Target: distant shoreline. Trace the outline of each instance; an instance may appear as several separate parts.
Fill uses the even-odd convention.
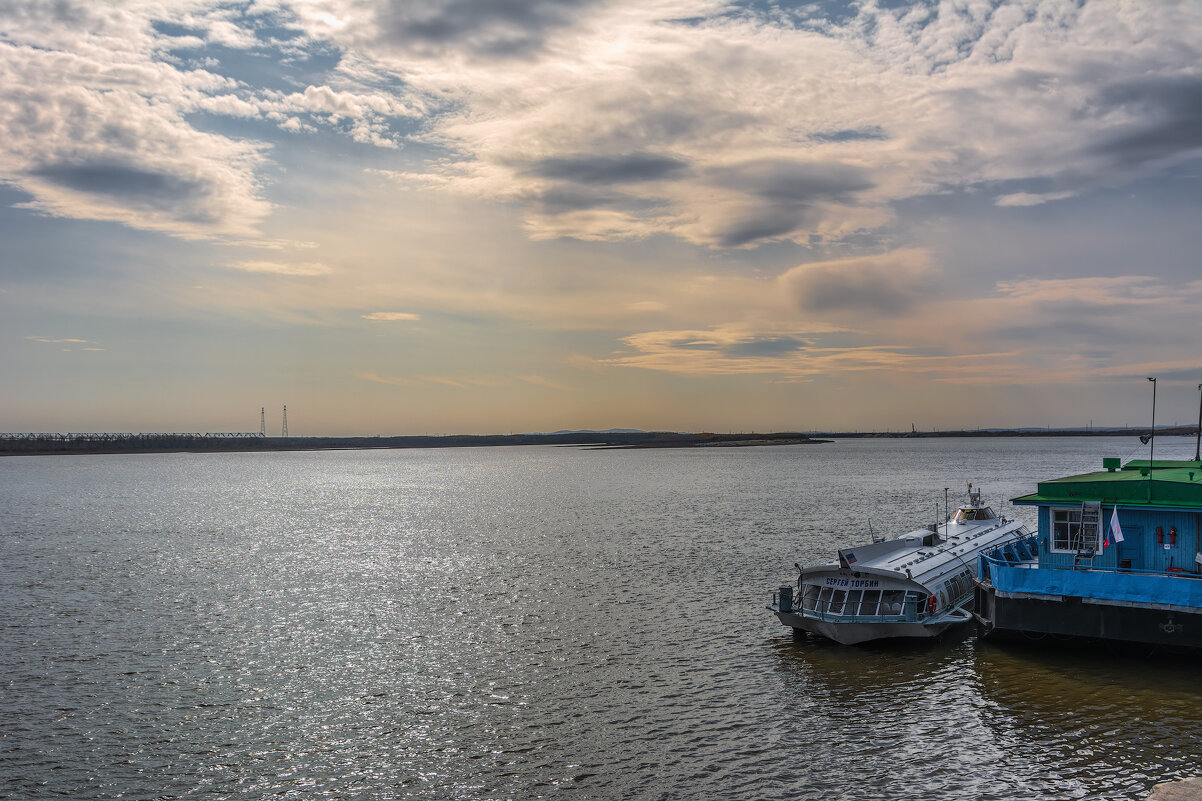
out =
[[[360,437],[268,437],[246,434],[90,434],[86,435],[38,434],[0,435],[0,455],[57,455],[196,452],[247,452],[392,449],[542,445],[570,446],[591,449],[648,449],[718,447],[753,447],[820,444],[838,439],[951,438],[1126,436],[1136,437],[1147,433],[1147,428],[1116,429],[992,429],[892,432],[857,432],[693,433],[613,431],[605,432],[561,432],[547,434]],[[1196,436],[1195,425],[1158,429],[1157,437]]]
[[[256,435],[218,435],[184,434],[10,435],[0,436],[0,455],[57,455],[191,452],[248,452],[393,449],[546,445],[621,449],[642,448],[738,447],[826,443],[799,432],[734,434],[656,432],[563,432],[551,434],[414,436],[379,437],[264,437]]]
[[[812,433],[812,435],[837,439],[860,438],[938,438],[961,437],[1089,437],[1100,436],[1115,437],[1132,436],[1137,437],[1148,434],[1149,427],[1136,428],[1082,429],[1034,429],[1030,428],[1012,429],[982,429],[935,431],[869,432],[834,432]],[[1156,432],[1157,437],[1174,436],[1196,436],[1199,428],[1192,426],[1159,427]]]

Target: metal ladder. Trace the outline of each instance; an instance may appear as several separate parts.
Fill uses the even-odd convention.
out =
[[[1101,503],[1097,501],[1084,501],[1082,505],[1077,552],[1074,558],[1074,567],[1092,568],[1101,522]]]

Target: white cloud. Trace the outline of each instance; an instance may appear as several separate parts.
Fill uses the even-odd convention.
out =
[[[827,347],[820,344],[821,337],[804,327],[766,326],[751,324],[727,324],[706,329],[652,331],[635,334],[622,338],[628,349],[603,362],[611,366],[638,368],[692,376],[757,375],[788,381],[810,380],[819,376],[876,371],[911,372],[935,371],[972,362],[980,356],[934,357],[909,353],[907,347],[879,345]]]
[[[1041,193],[1043,194],[1019,192],[1000,196],[994,201],[996,205],[1004,207],[1020,207],[1040,205],[1049,202],[1075,197],[1078,193],[1074,191],[1063,191],[1065,192]]]
[[[73,338],[52,338],[32,335],[24,337],[28,340],[48,344],[86,344],[88,340]]]
[[[393,386],[413,386],[421,383],[413,379],[390,376],[384,376],[372,371],[360,371],[353,373],[354,377],[370,382]]]
[[[568,390],[567,386],[541,375],[531,374],[509,376],[480,374],[449,376],[427,375],[409,377],[387,376],[371,371],[360,371],[353,373],[354,377],[367,381],[392,386],[401,386],[405,387],[437,385],[459,389],[482,388],[495,388],[525,384],[560,390]]]
[[[77,338],[58,338],[30,335],[25,337],[26,340],[43,344],[52,344],[66,346],[59,349],[65,352],[83,351],[86,352],[104,352],[106,349],[89,340]]]
[[[1100,308],[1110,306],[1176,306],[1182,302],[1191,303],[1202,291],[1201,286],[1179,287],[1168,286],[1154,276],[1130,276],[1059,279],[1024,279],[998,282],[997,289],[1001,296],[1019,303],[1028,308],[1035,304],[1070,304],[1076,307]]]
[[[235,262],[228,265],[231,269],[254,273],[264,273],[282,275],[307,277],[325,275],[332,273],[331,267],[319,262],[278,262],[255,260]]]
[[[935,282],[929,253],[920,249],[904,249],[883,254],[804,264],[786,271],[779,279],[780,287],[793,296],[801,310],[837,315],[848,313],[856,317],[871,316],[894,316],[904,313],[930,297]]]
[[[362,315],[362,319],[377,321],[415,321],[420,319],[419,315],[413,313],[399,312],[375,312]]]
[[[191,238],[253,236],[273,207],[263,199],[262,172],[267,163],[267,143],[218,134],[195,125],[189,115],[195,112],[247,119],[268,118],[290,133],[313,131],[326,124],[359,142],[394,149],[400,145],[387,120],[420,115],[420,109],[394,92],[311,86],[292,94],[250,84],[180,61],[177,52],[202,54],[210,45],[239,50],[276,47],[256,33],[259,24],[286,24],[287,16],[275,3],[257,3],[241,10],[206,0],[134,0],[106,5],[75,0],[53,3],[15,0],[0,10],[0,179],[32,195],[26,206],[57,216],[111,221]],[[190,32],[182,36],[161,32],[155,25],[161,21]],[[207,56],[190,63],[223,66]]]
[[[1196,3],[1056,2],[949,3],[886,9],[865,2],[847,25],[780,24],[779,16],[729,15],[715,2],[602,2],[558,6],[540,2],[470,17],[461,3],[399,4],[325,0],[296,7],[311,36],[328,38],[355,52],[357,75],[393,75],[421,97],[445,99],[428,121],[425,138],[459,154],[407,179],[471,195],[523,203],[528,234],[537,239],[569,236],[589,240],[640,238],[663,232],[707,246],[744,247],[772,240],[837,240],[890,223],[895,201],[951,188],[984,186],[1004,207],[1045,202],[1149,174],[1202,148],[1194,98],[1202,85],[1202,16]],[[1034,180],[1051,186],[1034,193],[1008,185]],[[509,48],[521,41],[521,57]]]
[[[663,302],[657,301],[644,300],[632,302],[627,305],[628,309],[635,312],[658,312],[666,310],[667,306]]]
[[[368,0],[274,0],[237,8],[207,0],[138,0],[110,5],[79,2],[9,4],[0,49],[0,177],[33,194],[32,206],[52,214],[106,220],[189,236],[247,235],[272,211],[263,198],[264,144],[198,129],[187,116],[193,112],[270,121],[287,133],[306,133],[326,126],[371,146],[394,150],[404,143],[397,120],[416,126],[408,136],[450,150],[444,159],[394,174],[402,181],[521,205],[529,237],[608,240],[668,234],[690,242],[725,248],[753,247],[768,240],[837,241],[890,224],[896,201],[951,188],[984,188],[1003,207],[1033,205],[1132,180],[1202,151],[1196,98],[1202,87],[1202,7],[1190,2],[1137,3],[1120,0],[939,4],[887,9],[865,2],[845,25],[816,21],[808,10],[734,14],[717,0],[531,2],[480,6],[461,2]],[[210,68],[186,68],[177,53],[211,65],[206,46],[280,54],[333,47],[341,51],[337,69],[293,92],[232,79]],[[299,40],[270,41],[267,26],[298,26]]]
[[[558,390],[569,390],[570,388],[563,384],[554,380],[538,374],[528,374],[524,375],[514,376],[521,382],[537,386]]]
[[[260,198],[255,171],[263,161],[260,145],[194,129],[183,116],[196,99],[231,88],[231,80],[203,70],[182,70],[156,59],[157,40],[144,5],[134,3],[122,5],[19,2],[6,7],[6,27],[0,41],[0,177],[33,195],[28,206],[53,215],[121,222],[136,227],[195,237],[250,233],[271,207]],[[181,4],[183,12],[197,3]]]

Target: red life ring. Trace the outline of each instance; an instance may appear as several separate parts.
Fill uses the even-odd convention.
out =
[[[930,595],[928,599],[928,612],[932,614],[936,611],[937,605],[937,599],[935,595]]]

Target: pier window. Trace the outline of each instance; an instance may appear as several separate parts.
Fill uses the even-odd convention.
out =
[[[1074,553],[1084,550],[1097,550],[1099,546],[1096,532],[1089,532],[1089,541],[1085,541],[1085,533],[1082,528],[1081,513],[1081,507],[1075,508],[1054,508],[1050,509],[1052,524],[1051,550],[1055,552],[1069,552]]]

